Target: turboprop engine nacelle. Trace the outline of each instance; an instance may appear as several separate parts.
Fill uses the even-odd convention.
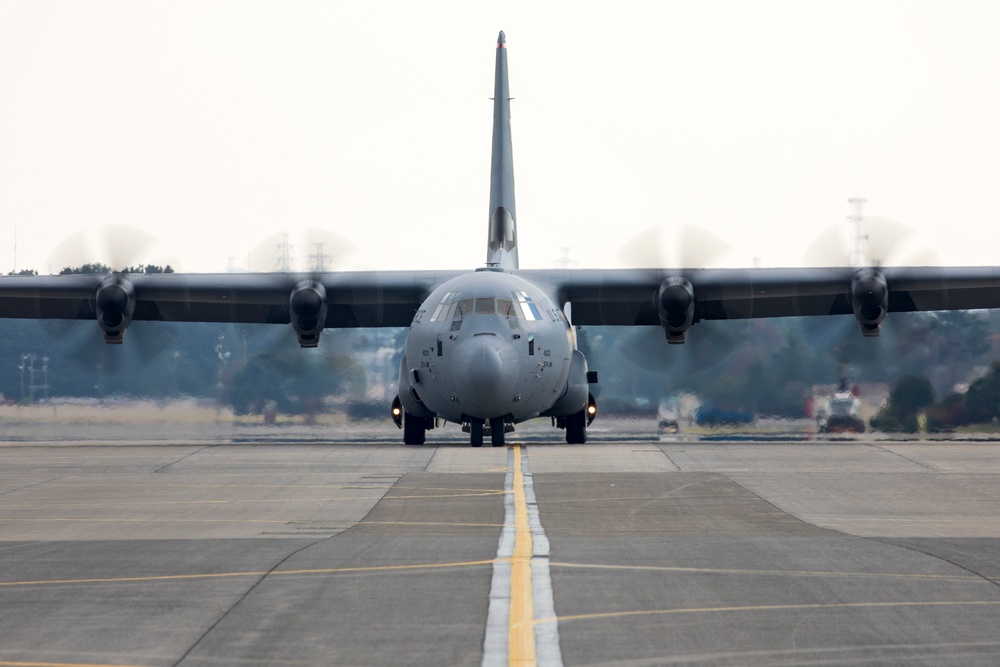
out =
[[[291,322],[299,343],[301,347],[306,348],[316,347],[325,323],[327,311],[327,293],[322,283],[310,279],[299,283],[291,290],[289,303]]]
[[[111,344],[121,344],[126,331],[132,320],[135,308],[135,295],[132,283],[128,278],[120,274],[113,274],[102,279],[95,296],[95,308],[98,322],[104,334],[105,342]]]
[[[873,337],[880,335],[881,325],[885,318],[888,311],[888,287],[884,276],[881,272],[871,269],[863,269],[858,271],[852,281],[851,290],[851,300],[854,314],[861,327],[862,334],[866,337]]]
[[[693,323],[695,305],[694,290],[692,284],[686,279],[679,277],[671,277],[661,283],[657,290],[654,300],[661,324],[664,328],[668,344],[681,344],[685,342],[687,333]]]

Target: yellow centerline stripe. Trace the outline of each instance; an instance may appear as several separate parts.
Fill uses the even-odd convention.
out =
[[[465,488],[431,487],[407,486],[392,486],[393,490],[409,490],[432,491],[440,491],[463,492],[461,491],[488,493],[491,495],[506,495],[508,491],[501,489],[487,489]]]
[[[945,580],[962,580],[982,582],[984,577],[976,575],[944,574],[857,572],[835,571],[814,571],[718,568],[709,568],[666,566],[620,565],[610,564],[586,564],[562,562],[550,562],[550,567],[562,567],[567,568],[667,572],[688,573],[754,575],[804,577],[886,578]]]
[[[355,524],[359,526],[376,525],[426,526],[447,526],[470,527],[479,527],[502,528],[504,524],[498,523],[457,522],[431,522],[401,521],[366,521]]]
[[[505,493],[503,490],[489,490],[472,493],[460,493],[438,494],[414,495],[387,495],[382,500],[414,499],[437,498],[481,497],[501,495]]]
[[[160,518],[139,517],[135,518],[121,517],[107,518],[65,517],[1,517],[0,523],[27,522],[69,522],[110,523],[135,522],[152,524],[165,522],[172,523],[266,523],[308,527],[321,529],[325,526],[314,527],[308,524],[349,524],[349,526],[384,525],[445,526],[488,527],[499,527],[503,524],[490,523],[436,522],[347,521],[336,520],[326,521],[319,519],[312,520],[294,519],[246,519],[240,518],[226,519]]]
[[[533,595],[531,573],[531,560],[533,548],[533,542],[530,528],[521,459],[521,445],[515,445],[513,449],[513,492],[515,512],[515,541],[511,565],[509,626],[508,631],[508,665],[536,665],[534,626]]]
[[[133,518],[125,517],[103,518],[69,517],[36,517],[26,516],[24,517],[0,517],[0,524],[19,522],[85,522],[110,523],[137,522],[154,524],[159,523],[260,523],[295,524],[301,522],[302,518],[290,519],[246,519],[242,518],[220,519],[172,518],[157,518],[141,517]]]
[[[428,563],[403,565],[331,568],[290,570],[212,573],[169,575],[159,575],[139,577],[101,578],[21,581],[0,582],[0,587],[25,586],[63,585],[69,584],[150,582],[176,580],[190,580],[220,578],[252,577],[290,575],[327,574],[404,571],[409,570],[458,568],[478,566],[493,565],[498,559],[445,563]]]
[[[3,661],[0,661],[0,667],[136,667],[138,666],[115,665],[100,663],[102,664],[82,663],[66,663],[44,662]]]
[[[555,618],[539,619],[533,622],[537,625],[556,622],[560,623],[579,620],[594,620],[621,617],[628,617],[650,615],[668,615],[766,611],[815,610],[832,609],[865,608],[921,607],[930,606],[1000,606],[1000,601],[921,601],[909,602],[879,602],[792,604],[784,605],[763,605],[647,610],[641,610],[560,616]]]
[[[392,484],[381,482],[366,482],[360,481],[341,484],[296,484],[295,489],[350,490],[376,490],[393,488]],[[162,490],[183,489],[192,488],[205,490],[205,484],[198,484],[178,483],[171,481],[154,480],[147,484],[115,484],[115,488],[136,488]],[[288,489],[288,485],[274,484],[230,484],[226,485],[217,485],[213,488],[218,490],[256,488]],[[45,483],[51,485],[57,481],[62,485],[75,485],[79,484],[89,488],[93,486],[92,480],[81,477],[62,477]]]
[[[235,504],[340,501],[426,499],[474,497],[504,495],[504,491],[487,490],[474,493],[458,493],[442,494],[379,496],[334,496],[291,498],[258,498],[236,499],[210,499],[179,501],[137,501],[134,507],[139,508],[149,506],[177,505]],[[28,503],[0,505],[0,510],[27,509],[36,509],[43,510],[76,508],[87,509],[113,507],[119,509],[123,503],[110,501],[98,503],[82,503],[45,505]]]

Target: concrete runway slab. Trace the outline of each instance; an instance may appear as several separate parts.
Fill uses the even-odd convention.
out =
[[[507,448],[469,448],[454,442],[415,448],[388,443],[389,437],[353,441],[345,431],[335,443],[80,443],[0,445],[0,664],[123,665],[482,665],[490,600],[498,595],[494,571],[503,534],[519,541],[523,532],[508,532],[511,462]],[[548,439],[519,443],[524,473],[533,483],[528,510],[543,530],[554,610],[531,621],[536,637],[550,633],[565,665],[1000,665],[1000,443],[704,443],[639,439],[570,447]],[[539,591],[510,580],[507,603],[514,608]],[[540,651],[536,664],[559,664]]]

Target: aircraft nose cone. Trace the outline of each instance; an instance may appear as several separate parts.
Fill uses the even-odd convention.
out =
[[[451,361],[452,371],[458,399],[462,404],[464,412],[470,416],[488,419],[502,416],[510,412],[510,404],[513,399],[519,373],[514,350],[507,341],[492,335],[480,335],[463,340],[454,350]]]

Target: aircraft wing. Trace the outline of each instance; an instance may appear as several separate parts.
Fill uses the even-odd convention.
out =
[[[418,307],[436,285],[455,276],[458,272],[373,271],[312,274],[273,273],[219,274],[131,274],[107,276],[79,275],[53,276],[0,276],[0,317],[19,318],[97,319],[98,294],[114,279],[125,279],[124,292],[131,291],[134,308],[131,320],[256,323],[289,323],[291,319],[290,296],[299,284],[314,281],[322,285],[327,297],[325,327],[408,327]]]
[[[573,323],[579,325],[667,325],[685,311],[689,325],[702,320],[853,314],[861,321],[866,307],[869,321],[877,325],[887,312],[1000,308],[1000,267],[892,267],[869,269],[835,267],[791,269],[646,269],[596,270],[581,269],[519,270],[514,273],[549,292],[560,303],[570,303]],[[133,320],[193,321],[251,323],[290,323],[291,317],[290,297],[298,285],[312,281],[322,285],[326,295],[325,327],[408,327],[418,307],[436,286],[463,273],[456,271],[373,271],[312,274],[302,273],[77,275],[0,277],[0,318],[96,319],[98,295],[111,279],[125,280],[134,305]]]
[[[519,276],[546,287],[561,303],[570,303],[574,325],[667,325],[670,320],[677,331],[686,330],[686,325],[703,320],[854,314],[864,327],[867,321],[874,333],[887,312],[1000,308],[1000,267],[893,267],[861,269],[839,266],[834,268],[728,269],[659,269],[518,271]]]

